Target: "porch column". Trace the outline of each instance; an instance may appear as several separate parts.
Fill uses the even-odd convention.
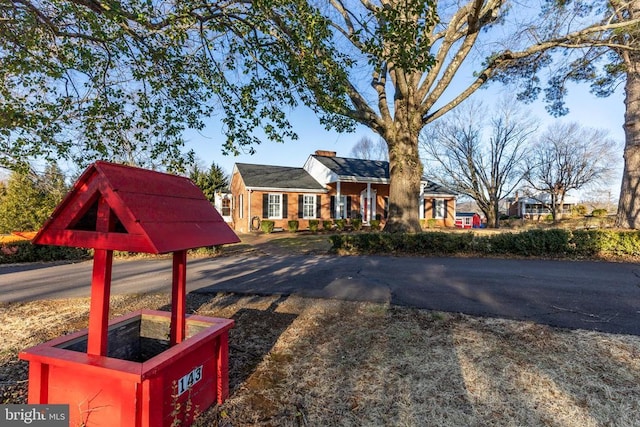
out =
[[[248,190],[247,192],[248,196],[247,213],[247,232],[251,232],[251,221],[252,223],[251,214],[251,196],[252,190]]]
[[[424,185],[422,184],[420,185],[419,202],[419,219],[423,219],[425,218],[424,205]]]
[[[336,219],[341,218],[340,214],[341,210],[340,206],[341,196],[341,188],[340,181],[337,181],[337,185],[336,190],[337,193],[336,196],[335,211],[334,216]]]
[[[367,211],[367,218],[364,219],[368,222],[372,221],[371,220],[371,217],[373,201],[371,199],[371,184],[369,181],[367,184],[367,202],[368,206]]]

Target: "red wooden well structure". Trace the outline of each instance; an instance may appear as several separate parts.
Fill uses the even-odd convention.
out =
[[[91,290],[91,300],[88,330],[66,335],[23,351],[19,357],[29,361],[29,404],[70,404],[71,425],[104,426],[169,426],[177,421],[181,425],[190,424],[197,413],[202,412],[215,402],[222,403],[228,395],[228,331],[233,325],[233,320],[186,315],[186,249],[239,242],[238,238],[199,189],[187,178],[138,168],[97,161],[86,170],[34,239],[34,243],[91,248],[95,250]],[[142,310],[109,321],[109,305],[113,250],[160,254],[173,252],[172,297],[171,312]]]

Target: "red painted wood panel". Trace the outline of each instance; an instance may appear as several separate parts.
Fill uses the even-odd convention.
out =
[[[187,321],[212,325],[146,362],[140,363],[98,356],[89,356],[84,353],[52,347],[76,339],[81,334],[87,335],[87,330],[44,343],[21,353],[19,358],[30,361],[29,403],[69,403],[71,412],[71,426],[87,422],[86,415],[91,414],[87,425],[102,426],[173,426],[172,410],[179,404],[184,410],[189,399],[192,406],[191,412],[179,416],[186,424],[190,422],[194,413],[206,410],[208,406],[224,399],[220,392],[228,389],[228,377],[220,378],[220,373],[228,372],[227,361],[219,359],[228,354],[227,349],[228,330],[233,326],[233,320],[198,316],[189,316]],[[176,396],[175,387],[181,379],[202,365],[202,377],[180,396]],[[171,315],[166,312],[143,310],[111,320],[110,324],[116,326],[140,314],[162,317],[168,320]]]
[[[142,224],[152,240],[159,253],[166,253],[184,249],[223,244],[236,243],[240,240],[225,222],[212,222],[208,223],[175,223],[171,224],[159,223]],[[175,239],[172,235],[178,235],[181,239]]]
[[[183,194],[186,196],[196,197],[202,193],[195,184],[187,178],[175,175],[139,168],[99,161],[94,164],[99,173],[109,181],[115,191],[125,191],[146,194],[164,195],[169,194]]]
[[[77,247],[116,250],[152,253],[159,253],[146,235],[135,235],[119,233],[100,233],[85,231],[48,229],[46,232],[40,235],[36,243],[46,245],[53,245]]]
[[[137,220],[144,222],[197,222],[201,221],[206,222],[215,221],[224,222],[221,216],[209,201],[203,198],[186,198],[179,195],[169,195],[161,197],[147,194],[140,194],[125,192],[119,192],[118,194]]]

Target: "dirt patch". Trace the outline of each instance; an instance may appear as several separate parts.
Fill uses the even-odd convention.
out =
[[[222,405],[208,409],[196,424],[200,426],[430,425],[445,426],[623,426],[640,425],[640,337],[564,330],[523,322],[480,318],[378,304],[272,296],[265,297],[227,295],[188,295],[188,311],[203,315],[234,318],[237,326],[230,332],[230,398]],[[17,351],[87,325],[88,298],[0,305],[0,385],[1,403],[25,403],[27,383],[27,365],[17,360]],[[116,296],[111,300],[112,316],[142,308],[167,309],[170,298],[167,294]]]

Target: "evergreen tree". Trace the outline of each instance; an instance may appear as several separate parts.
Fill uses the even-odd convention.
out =
[[[50,164],[41,176],[20,170],[12,173],[3,192],[4,196],[0,197],[0,233],[9,233],[13,231],[37,231],[48,218],[67,190],[64,176],[56,164]]]
[[[189,178],[201,189],[208,200],[213,204],[215,201],[215,193],[228,189],[229,184],[229,180],[226,174],[222,168],[213,162],[208,170],[202,170],[196,163],[189,174]]]

